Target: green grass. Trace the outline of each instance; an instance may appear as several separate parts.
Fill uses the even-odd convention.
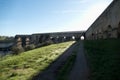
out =
[[[30,80],[33,76],[42,71],[47,67],[48,67],[50,63],[51,63],[61,55],[67,48],[71,46],[74,42],[64,42],[66,43],[54,44],[49,46],[43,47],[29,51],[21,53],[20,55],[11,56],[10,54],[10,56],[6,56],[0,59],[0,80]]]
[[[90,67],[90,71],[91,71],[90,75],[90,77],[91,75],[90,80],[120,80],[120,40],[116,40],[114,39],[112,40],[97,40],[85,41],[84,44],[85,42],[85,47],[87,54]]]

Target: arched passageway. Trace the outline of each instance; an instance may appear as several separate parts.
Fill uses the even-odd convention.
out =
[[[85,39],[84,36],[81,36],[80,39],[83,40]]]
[[[75,36],[72,36],[72,40],[75,40]]]
[[[64,36],[63,39],[64,43],[66,40],[66,36]]]

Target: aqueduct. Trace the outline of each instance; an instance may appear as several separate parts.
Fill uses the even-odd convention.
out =
[[[76,40],[80,40],[81,38],[81,36],[85,36],[85,31],[70,31],[72,32],[68,31],[70,32],[60,32],[46,33],[40,33],[29,35],[17,35],[16,34],[15,39],[17,42],[16,44],[18,45],[25,46],[31,44],[37,44],[45,42],[50,40],[54,42],[55,43],[63,42],[67,41]]]
[[[97,39],[101,39],[116,38],[120,38],[120,0],[113,0],[113,1],[106,9],[96,20],[87,30],[88,31],[77,31],[65,32],[61,32],[45,33],[41,33],[29,35],[16,35],[15,38],[17,42],[17,45],[21,45],[20,44],[23,46],[33,43],[34,44],[38,44],[46,41],[51,40],[56,43],[59,42],[61,42],[73,40],[80,40],[80,37],[83,36],[86,38],[84,39],[92,40]]]

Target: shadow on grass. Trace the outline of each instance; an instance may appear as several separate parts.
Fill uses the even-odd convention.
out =
[[[91,40],[83,42],[85,43],[85,47],[88,57],[90,65],[89,63],[89,65],[91,69],[91,75],[90,80],[120,80],[120,39],[109,39],[105,40]]]
[[[61,54],[63,55],[61,55],[55,60],[51,63],[50,64],[50,65],[43,70],[41,71],[43,72],[41,72],[36,75],[32,77],[32,80],[56,80],[59,73],[62,67],[66,62],[69,56],[72,54],[73,50],[77,44],[77,42],[75,43],[69,47],[66,51]]]

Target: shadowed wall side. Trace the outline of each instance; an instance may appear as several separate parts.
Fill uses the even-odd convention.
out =
[[[120,0],[114,0],[108,7],[96,20],[88,29],[86,32],[85,37],[86,35],[86,39],[102,39],[115,38],[119,38],[120,32]]]

